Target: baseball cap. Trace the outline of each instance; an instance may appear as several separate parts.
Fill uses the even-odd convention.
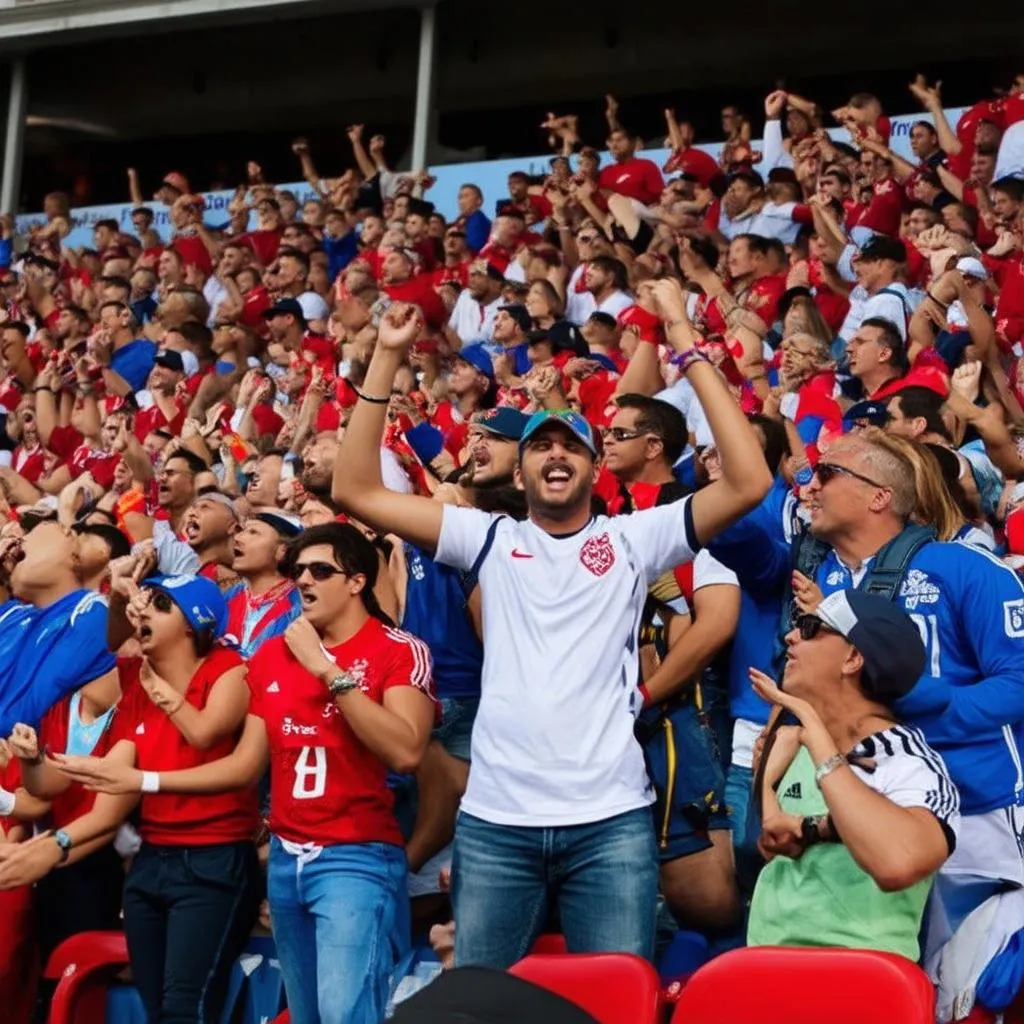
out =
[[[956,264],[956,269],[963,275],[987,281],[990,275],[987,269],[981,261],[975,257],[967,256],[959,259]]]
[[[303,318],[306,322],[327,319],[330,311],[327,303],[321,296],[314,292],[304,292],[296,300],[301,309]]]
[[[483,344],[477,343],[465,346],[454,356],[468,363],[481,373],[489,378],[494,379],[494,372],[493,363],[490,355]]]
[[[859,420],[867,420],[871,425],[882,427],[888,422],[889,417],[887,401],[879,401],[866,400],[853,404],[843,415],[843,423],[848,430]]]
[[[888,705],[904,696],[914,687],[925,668],[926,653],[919,631],[907,615],[891,601],[882,596],[852,589],[838,591],[823,599],[816,609],[816,615],[826,625],[850,641],[863,658],[862,684],[867,695]]]
[[[518,441],[521,437],[529,419],[526,415],[516,408],[505,406],[501,406],[475,413],[470,424],[479,427],[489,433],[506,439]]]
[[[525,305],[518,303],[512,303],[499,306],[499,310],[504,310],[512,317],[524,332],[529,331],[532,324],[532,319],[527,310]]]
[[[581,414],[569,409],[541,410],[531,416],[524,427],[519,442],[519,450],[521,454],[529,439],[548,423],[555,422],[565,427],[592,452],[595,458],[598,454],[597,445],[590,424]]]
[[[299,301],[294,298],[287,297],[280,298],[262,314],[264,320],[268,320],[274,316],[288,314],[295,316],[300,322],[304,324],[306,319],[304,314],[303,307]]]
[[[177,171],[171,171],[166,174],[162,180],[162,184],[170,187],[182,193],[190,193],[191,190],[189,182],[185,175]]]
[[[186,621],[194,631],[212,630],[216,638],[222,636],[226,629],[228,613],[226,603],[218,585],[205,577],[188,575],[152,575],[141,582],[143,586],[159,590],[167,594],[181,611]]]
[[[191,376],[199,371],[198,359],[192,351],[166,349],[158,353],[154,358],[154,364]]]
[[[888,235],[876,234],[859,250],[858,257],[860,261],[868,261],[888,259],[898,263],[906,262],[906,249],[903,242]]]
[[[251,518],[265,523],[277,531],[283,538],[290,539],[296,537],[302,532],[303,528],[301,521],[296,517],[276,509],[263,509],[252,514]]]

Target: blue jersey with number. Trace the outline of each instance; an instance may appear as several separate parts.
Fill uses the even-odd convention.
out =
[[[1024,772],[1020,753],[1024,736],[1024,588],[1016,573],[982,548],[958,542],[928,542],[914,555],[893,599],[917,625],[928,652],[925,671],[910,693],[897,704],[896,711],[906,721],[920,728],[931,746],[941,753],[960,792],[963,813],[976,814],[1024,802]],[[824,595],[854,586],[852,575],[832,550],[820,565],[816,580]]]

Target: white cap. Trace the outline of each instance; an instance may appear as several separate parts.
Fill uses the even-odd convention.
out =
[[[329,312],[329,307],[325,300],[315,292],[307,291],[298,296],[297,300],[302,309],[304,318],[307,322],[327,319]]]
[[[178,352],[181,357],[184,371],[187,377],[193,376],[199,372],[199,362],[197,357],[190,349],[183,349]]]
[[[988,280],[989,274],[983,263],[975,257],[961,257],[956,264],[956,269],[962,274],[982,280]]]

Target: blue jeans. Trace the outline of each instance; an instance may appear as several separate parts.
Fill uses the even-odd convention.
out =
[[[323,847],[317,857],[291,855],[276,836],[271,837],[267,884],[272,923],[292,1024],[378,1024],[384,1015],[393,970],[410,946],[410,925],[405,850],[387,843],[343,844]]]
[[[528,827],[494,825],[460,811],[456,824],[452,868],[452,896],[456,926],[456,966],[471,964],[506,969],[527,954],[546,924],[551,900],[558,911],[569,952],[628,952],[650,959],[654,953],[658,857],[651,813],[646,806],[599,822],[565,827]]]
[[[759,822],[750,819],[754,809],[751,805],[753,777],[752,769],[731,763],[727,774],[725,792],[732,827],[734,855],[739,885],[744,894],[751,893],[761,868],[764,862],[757,848],[757,843],[760,833]]]

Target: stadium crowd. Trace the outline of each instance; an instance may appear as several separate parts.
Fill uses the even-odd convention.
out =
[[[8,216],[0,245],[0,737],[0,1000],[11,1023],[46,1015],[35,969],[70,934],[124,926],[135,982],[152,1023],[217,1022],[231,967],[255,925],[272,930],[295,1024],[376,1024],[412,961],[412,937],[428,935],[443,962],[508,968],[547,930],[561,931],[570,951],[624,951],[655,959],[673,927],[701,933],[711,942],[883,949],[921,963],[937,987],[937,1020],[990,1020],[1016,996],[1024,971],[1024,507],[1024,76],[948,124],[938,89],[919,76],[909,90],[931,117],[912,127],[913,162],[889,150],[890,119],[868,92],[831,113],[782,90],[767,95],[760,153],[748,119],[726,108],[721,160],[693,147],[692,128],[665,111],[671,158],[663,168],[635,155],[638,143],[608,97],[607,166],[568,114],[545,120],[555,154],[543,179],[516,172],[495,210],[466,182],[450,223],[430,203],[430,175],[389,170],[384,139],[350,127],[355,168],[323,179],[304,141],[292,147],[318,197],[300,206],[251,163],[221,228],[204,225],[202,201],[177,171],[158,184],[175,232],[164,245],[131,171],[134,235],[99,221],[91,250],[69,250],[67,197],[47,196],[47,224],[18,237]]]

